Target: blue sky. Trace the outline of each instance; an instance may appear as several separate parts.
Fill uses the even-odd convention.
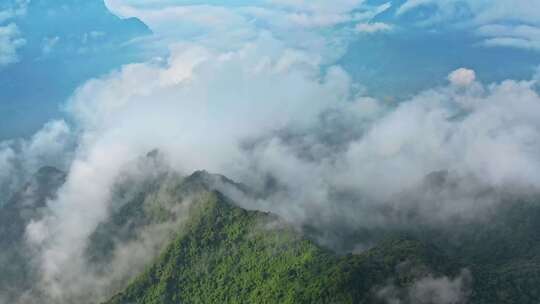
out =
[[[349,0],[331,1],[273,0],[204,1],[158,0],[151,1],[129,0],[107,0],[107,6],[99,0],[76,1],[10,0],[0,4],[0,134],[1,139],[31,135],[50,119],[65,116],[61,108],[77,87],[92,77],[97,77],[128,63],[148,60],[166,54],[173,41],[201,41],[215,48],[233,49],[250,40],[263,30],[300,48],[316,49],[329,64],[340,64],[368,94],[390,100],[400,100],[424,89],[443,84],[448,73],[460,67],[467,67],[475,70],[479,78],[486,82],[495,82],[507,79],[529,79],[540,62],[540,10],[536,1],[528,0],[513,1],[503,0],[489,1],[433,0],[361,1]],[[142,22],[150,27],[155,34],[148,39],[149,31]],[[126,18],[137,17],[143,22]]]
[[[5,33],[9,38],[0,41],[0,54],[4,53],[5,61],[0,60],[0,135],[3,139],[29,135],[42,127],[49,119],[61,116],[61,106],[79,85],[90,78],[95,77],[119,66],[136,60],[143,57],[130,41],[135,38],[148,33],[147,27],[135,20],[124,21],[109,13],[104,4],[99,1],[51,1],[39,0],[27,1],[4,1],[0,12],[5,12],[5,18],[0,18],[0,27],[11,28],[11,33]]]

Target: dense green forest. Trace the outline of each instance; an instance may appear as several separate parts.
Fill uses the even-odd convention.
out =
[[[540,300],[540,245],[538,232],[540,227],[540,208],[534,200],[512,202],[498,208],[489,223],[470,223],[456,226],[452,230],[423,227],[389,231],[370,249],[358,254],[338,254],[315,243],[304,233],[292,228],[271,214],[243,210],[219,192],[211,191],[204,181],[209,179],[208,174],[199,172],[181,182],[179,188],[184,195],[187,188],[198,196],[191,208],[189,221],[180,227],[178,234],[154,263],[127,288],[107,303],[379,303],[389,303],[389,299],[381,298],[379,291],[391,282],[393,288],[407,290],[417,281],[427,277],[456,277],[465,270],[471,274],[470,281],[461,286],[462,297],[457,300],[415,299],[401,295],[403,303],[535,303]]]
[[[114,193],[116,200],[127,199],[112,208],[110,217],[99,225],[90,238],[85,253],[87,261],[97,271],[106,271],[114,262],[115,247],[130,241],[137,241],[142,232],[153,226],[166,225],[159,233],[163,240],[156,242],[155,257],[142,267],[142,273],[119,285],[114,296],[105,304],[134,303],[429,303],[472,303],[483,304],[502,303],[531,304],[540,302],[540,209],[536,198],[513,200],[495,208],[485,221],[457,222],[453,228],[422,225],[374,233],[378,239],[366,250],[353,253],[333,250],[316,242],[316,227],[294,226],[270,213],[245,210],[212,186],[217,181],[246,192],[247,188],[224,177],[201,171],[185,178],[170,172],[161,173],[135,186],[129,181],[117,187]],[[32,287],[38,273],[26,261],[32,257],[24,242],[24,228],[29,221],[40,217],[46,199],[52,197],[65,178],[63,172],[45,167],[1,210],[0,241],[4,249],[0,255],[2,271],[0,286],[9,295]],[[351,233],[348,242],[359,242],[359,234]]]
[[[398,238],[386,241],[379,246],[361,255],[338,256],[305,239],[271,215],[254,211],[247,211],[232,205],[227,199],[217,192],[204,193],[193,207],[192,216],[179,235],[144,274],[137,278],[125,291],[113,298],[110,303],[369,303],[372,289],[392,276],[400,276],[400,281],[404,284],[413,279],[413,273],[396,273],[397,265],[406,262],[415,265],[414,269],[437,269],[448,264],[448,260],[433,248],[427,247],[414,240]]]

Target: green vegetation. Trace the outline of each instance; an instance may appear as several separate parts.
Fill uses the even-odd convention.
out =
[[[164,172],[134,186],[129,180],[115,188],[114,200],[120,202],[111,208],[111,217],[99,225],[91,236],[85,255],[96,271],[107,271],[113,264],[116,247],[138,240],[142,233],[152,231],[152,227],[159,226],[155,248],[148,256],[161,252],[131,283],[122,280],[117,294],[104,304],[191,303],[332,303],[389,304],[376,297],[383,286],[392,286],[403,291],[427,275],[456,277],[463,268],[470,270],[473,279],[468,304],[540,304],[540,207],[537,199],[511,200],[486,212],[485,219],[472,221],[456,220],[451,227],[420,224],[414,227],[388,228],[369,231],[347,232],[342,240],[350,249],[361,240],[368,240],[375,246],[359,254],[339,254],[311,241],[317,237],[316,227],[302,227],[302,233],[271,214],[241,209],[222,193],[212,190],[212,184],[223,183],[247,193],[248,189],[223,177],[200,171],[186,178]],[[65,178],[62,172],[44,167],[0,212],[0,271],[0,294],[9,301],[25,290],[31,289],[38,276],[28,263],[32,256],[24,241],[24,230],[29,220],[39,219],[46,199],[52,197]]]
[[[509,201],[497,207],[487,222],[480,222],[458,225],[451,231],[442,231],[428,234],[428,239],[423,240],[432,242],[465,265],[471,270],[474,276],[474,292],[471,303],[485,304],[498,303],[514,303],[518,304],[533,303],[540,303],[540,207],[536,199]],[[450,239],[455,241],[449,243]]]
[[[218,192],[208,192],[192,207],[190,220],[186,223],[177,237],[146,272],[133,281],[127,289],[113,298],[109,303],[299,303],[369,303],[370,291],[379,284],[383,284],[387,278],[400,275],[403,285],[413,280],[414,275],[410,273],[398,273],[395,266],[406,261],[414,265],[416,269],[436,269],[448,262],[436,249],[427,247],[416,241],[405,238],[389,240],[362,255],[339,256],[318,246],[311,241],[301,238],[299,234],[273,216],[261,212],[247,211],[233,205]]]
[[[535,304],[540,302],[540,208],[535,201],[522,201],[505,204],[494,209],[487,222],[457,222],[455,227],[429,228],[425,226],[382,233],[375,247],[360,254],[339,255],[316,244],[272,215],[238,208],[219,192],[209,192],[203,181],[208,175],[200,172],[190,177],[179,187],[191,193],[203,193],[191,207],[190,218],[180,229],[177,236],[146,271],[129,284],[128,288],[113,297],[107,304],[145,303],[380,303],[375,297],[376,291],[390,282],[398,287],[406,287],[429,274],[455,276],[464,268],[472,271],[473,281],[468,303],[481,304],[504,303]],[[401,265],[408,265],[404,272]]]

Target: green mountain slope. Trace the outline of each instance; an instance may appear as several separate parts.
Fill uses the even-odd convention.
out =
[[[451,263],[441,253],[416,241],[404,238],[398,238],[384,242],[379,246],[361,255],[338,256],[303,238],[299,234],[270,214],[244,210],[235,206],[218,192],[207,192],[199,197],[192,207],[190,219],[182,228],[180,233],[147,271],[132,282],[128,288],[106,303],[370,303],[372,289],[391,277],[397,276],[403,284],[410,283],[422,268],[425,272],[442,269]],[[414,265],[415,272],[397,272],[398,265],[405,262]]]
[[[472,302],[481,304],[500,303],[540,303],[540,206],[537,199],[527,199],[508,202],[497,207],[495,212],[487,223],[471,223],[457,227],[451,232],[441,232],[430,234],[429,241],[435,243],[448,254],[457,258],[473,272],[475,279],[475,294],[472,298]]]
[[[270,214],[241,209],[219,192],[213,191],[207,181],[216,177],[199,171],[178,184],[179,193],[198,193],[198,197],[190,207],[189,220],[179,227],[177,236],[147,270],[133,281],[126,289],[111,299],[107,304],[134,303],[398,303],[377,296],[379,290],[390,284],[397,292],[400,303],[447,303],[451,304],[470,303],[480,304],[497,303],[540,303],[540,244],[539,240],[540,208],[535,200],[507,203],[494,209],[487,222],[456,222],[456,227],[432,228],[420,226],[409,229],[387,231],[374,248],[360,254],[339,255],[318,245]],[[470,270],[473,280],[463,293],[466,297],[455,300],[418,299],[413,297],[415,282],[441,275],[456,277],[464,269]]]
[[[424,224],[357,233],[350,231],[340,241],[353,249],[366,235],[374,247],[359,254],[341,254],[326,248],[316,242],[318,227],[293,227],[272,214],[242,209],[217,189],[224,185],[251,196],[247,188],[222,176],[199,171],[186,178],[159,168],[148,177],[123,180],[115,186],[111,216],[99,225],[90,238],[85,253],[89,271],[104,275],[113,271],[127,249],[139,251],[136,255],[145,257],[127,261],[132,269],[115,277],[103,295],[117,294],[105,304],[158,303],[316,303],[491,304],[495,303],[522,304],[540,304],[540,207],[535,197],[524,199],[508,198],[508,202],[486,212],[485,219],[474,221],[456,220],[452,226],[431,226]],[[53,168],[44,168],[0,210],[0,295],[10,303],[22,292],[32,288],[38,274],[31,266],[31,253],[24,243],[24,230],[29,221],[41,218],[47,199],[52,198],[65,179],[65,174]],[[142,160],[155,166],[152,156]],[[84,302],[95,303],[105,300],[98,298]],[[438,296],[445,293],[452,296],[442,299]]]

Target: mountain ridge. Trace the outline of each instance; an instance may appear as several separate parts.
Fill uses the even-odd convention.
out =
[[[132,267],[129,272],[115,276],[103,294],[111,295],[111,299],[85,298],[81,303],[247,303],[395,303],[415,304],[420,303],[448,304],[537,303],[540,298],[540,247],[538,231],[540,216],[540,207],[535,199],[513,201],[498,207],[489,222],[457,223],[453,229],[422,226],[384,231],[369,248],[354,253],[340,252],[319,242],[310,230],[317,230],[316,226],[294,225],[271,213],[244,209],[219,189],[233,188],[247,195],[252,195],[247,187],[222,176],[199,170],[186,177],[158,166],[149,177],[124,180],[113,193],[113,200],[124,202],[110,210],[111,215],[101,223],[90,237],[85,253],[88,269],[101,276],[109,273],[120,259]],[[14,298],[20,289],[33,289],[32,280],[36,280],[36,269],[24,259],[32,259],[24,243],[24,229],[29,220],[39,218],[40,210],[47,199],[52,199],[67,177],[62,171],[49,167],[38,171],[33,179],[14,197],[19,197],[0,211],[0,217],[7,217],[19,227],[19,239],[7,229],[9,221],[0,221],[0,239],[10,250],[0,254],[1,267],[0,288],[9,289]],[[144,252],[144,259],[125,260],[126,249]],[[35,211],[31,217],[17,217],[6,211],[8,207],[17,212]],[[159,158],[150,155],[142,160],[154,166]],[[34,198],[33,203],[18,204],[22,198]],[[452,294],[450,300],[435,300],[443,294]],[[349,238],[348,242],[362,242],[360,238]],[[428,295],[419,293],[427,287]]]
[[[278,303],[357,303],[363,297],[369,298],[371,289],[378,283],[382,284],[389,273],[393,274],[397,265],[406,261],[422,266],[424,250],[429,251],[434,249],[421,246],[412,240],[402,239],[391,241],[379,248],[367,251],[365,255],[349,255],[340,257],[304,238],[289,226],[258,231],[260,222],[278,220],[269,213],[245,210],[237,207],[218,191],[208,192],[208,199],[202,200],[191,215],[185,232],[176,238],[145,273],[133,281],[126,291],[116,295],[109,303],[236,303],[241,302]],[[377,259],[382,251],[399,249],[400,253],[388,261]],[[362,284],[355,276],[365,277],[364,270],[375,278],[369,284]],[[377,274],[376,262],[384,271],[383,275]],[[427,261],[437,254],[425,254]],[[205,269],[205,262],[212,266]]]

